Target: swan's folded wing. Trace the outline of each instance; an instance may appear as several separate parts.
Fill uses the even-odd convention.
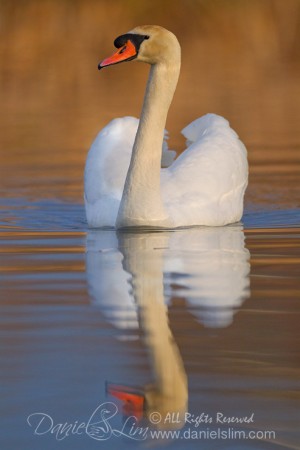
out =
[[[167,130],[165,130],[164,135],[164,137],[162,149],[162,153],[161,166],[162,168],[166,168],[170,166],[174,161],[176,157],[176,153],[174,150],[170,150],[168,147],[168,143],[167,142],[169,138],[169,134],[168,134]]]
[[[102,129],[93,142],[87,157],[84,176],[85,205],[88,224],[93,227],[110,226],[114,226],[124,186],[126,176],[129,165],[133,145],[139,121],[133,117],[116,118]]]
[[[106,196],[121,197],[130,160],[133,145],[138,125],[138,119],[131,117],[113,119],[109,124],[100,131],[93,143],[87,157],[85,169],[85,194],[88,201],[92,203],[96,201],[101,197]]]
[[[162,180],[164,202],[175,222],[175,226],[196,225],[222,225],[240,220],[243,209],[243,197],[248,177],[248,168],[246,150],[243,144],[224,118],[210,114],[195,121],[183,130],[183,133],[188,140],[188,147],[169,168],[163,171]]]

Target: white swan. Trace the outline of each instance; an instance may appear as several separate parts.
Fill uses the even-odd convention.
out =
[[[194,121],[182,131],[187,140],[188,147],[169,167],[161,169],[162,156],[171,162],[173,154],[168,151],[164,138],[167,113],[175,91],[180,70],[180,46],[174,34],[160,26],[140,26],[117,38],[114,43],[118,50],[114,55],[102,61],[99,65],[99,69],[117,63],[134,59],[148,63],[151,67],[140,120],[129,117],[113,120],[98,134],[88,154],[85,170],[85,204],[87,220],[90,227],[121,227],[142,226],[173,228],[200,225],[219,226],[240,221],[243,211],[243,199],[248,180],[248,169],[246,148],[224,118],[210,113]]]

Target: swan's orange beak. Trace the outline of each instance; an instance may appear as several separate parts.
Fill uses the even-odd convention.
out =
[[[126,415],[135,415],[139,420],[143,416],[143,412],[145,404],[145,397],[143,393],[135,389],[128,386],[119,385],[111,383],[106,383],[106,393],[109,394],[118,399],[121,400],[123,413]]]
[[[99,70],[103,68],[111,65],[120,63],[125,61],[129,61],[137,57],[137,51],[135,46],[129,39],[122,47],[118,49],[116,53],[100,62],[98,66]]]

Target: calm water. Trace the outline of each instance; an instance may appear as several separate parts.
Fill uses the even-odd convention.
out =
[[[256,449],[300,449],[299,371],[300,215],[295,186],[296,174],[281,174],[280,180],[272,175],[261,177],[258,172],[252,179],[248,193],[244,218],[241,224],[218,228],[199,228],[168,232],[142,232],[130,233],[87,229],[82,203],[43,195],[30,196],[23,185],[8,195],[4,185],[0,208],[1,268],[1,405],[1,448],[22,450],[151,448]],[[230,418],[248,418],[248,423],[220,423],[218,413]],[[235,431],[257,432],[257,439],[237,439]],[[156,437],[150,433],[156,430],[171,431],[180,434]],[[58,424],[67,424],[73,429],[69,436]],[[140,419],[137,426],[130,415]],[[77,429],[82,421],[88,426]]]

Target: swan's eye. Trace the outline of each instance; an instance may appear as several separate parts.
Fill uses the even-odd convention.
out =
[[[150,38],[150,36],[146,35],[144,37],[145,41],[146,40]]]

